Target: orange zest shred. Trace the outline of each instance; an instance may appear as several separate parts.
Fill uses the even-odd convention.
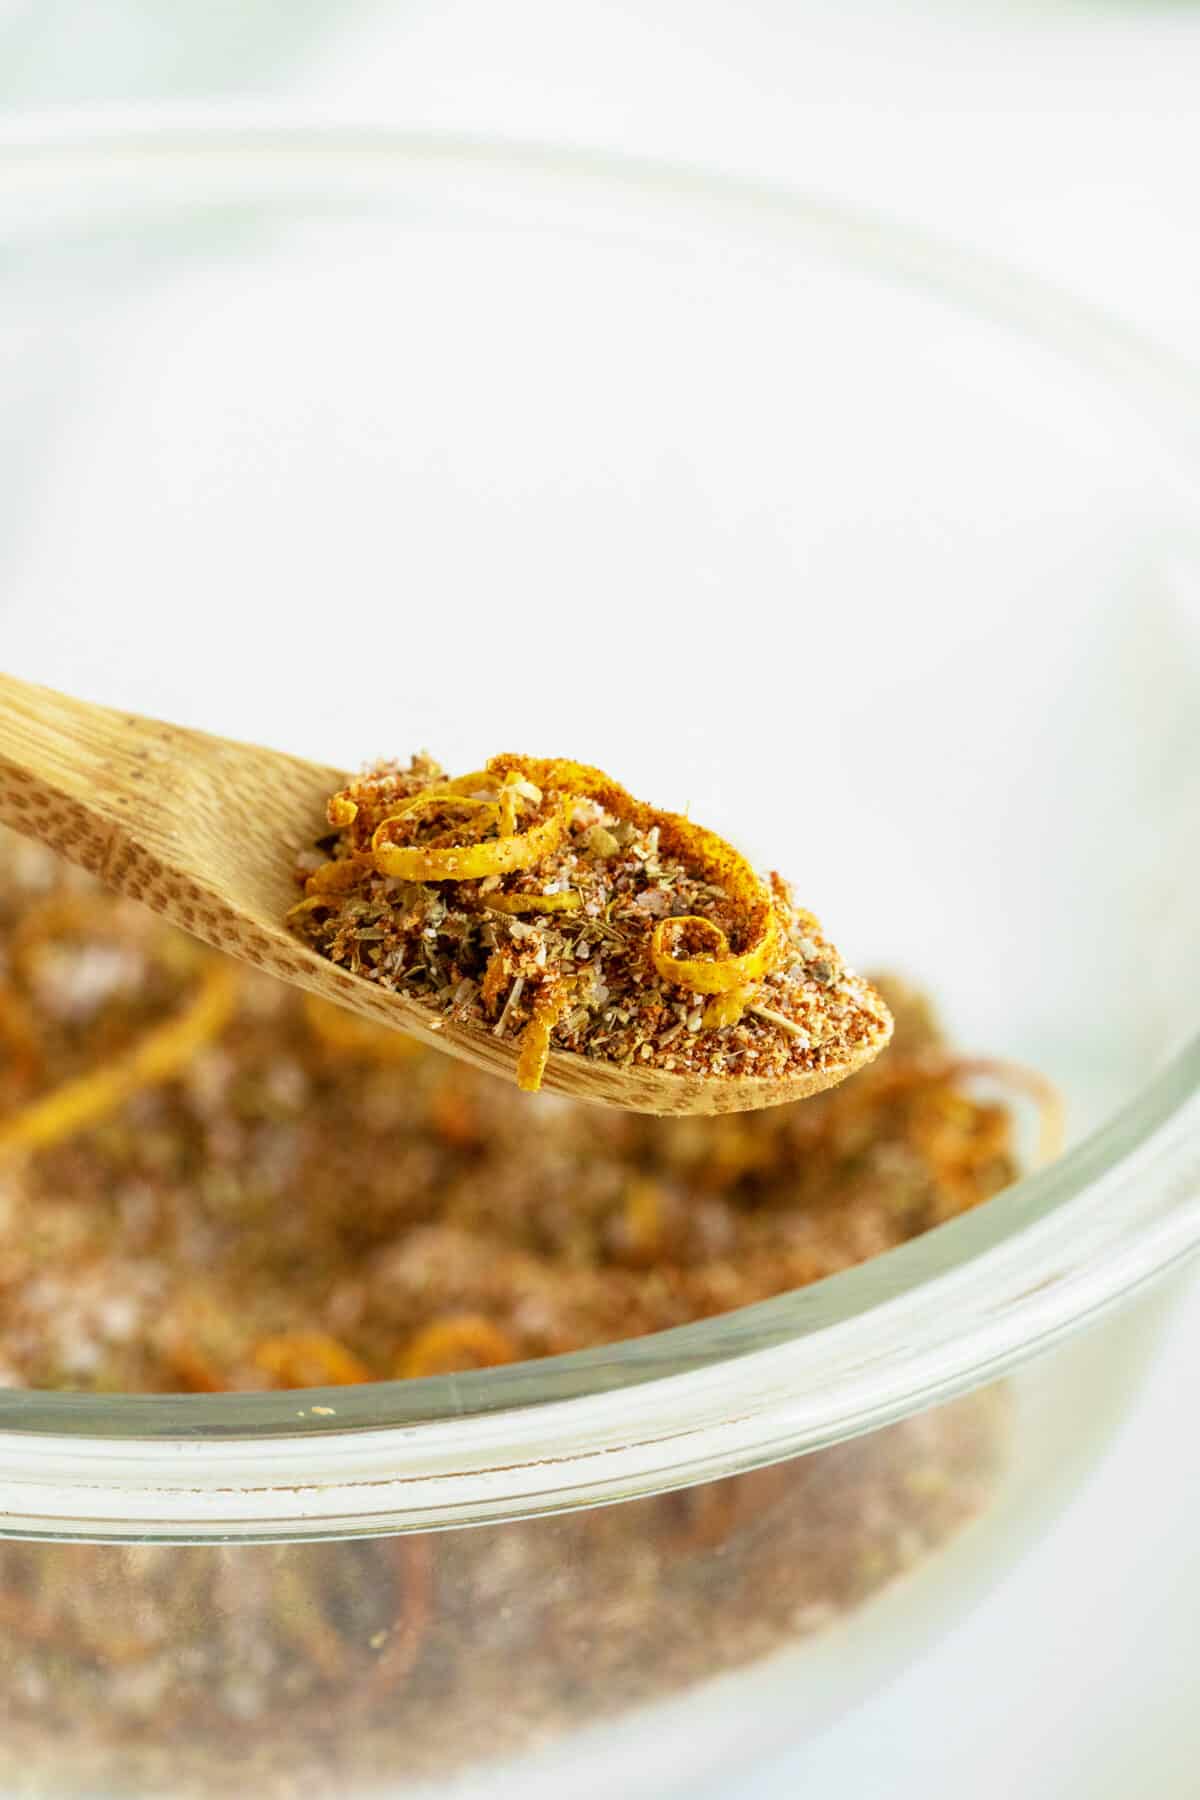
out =
[[[8,1048],[17,1076],[23,1081],[34,1081],[42,1065],[43,1058],[33,1014],[23,997],[12,987],[0,984],[0,1042]]]
[[[397,1378],[407,1379],[501,1365],[518,1360],[518,1348],[503,1330],[484,1314],[462,1313],[438,1320],[425,1327],[402,1351],[396,1365]]]
[[[412,881],[433,881],[475,879],[531,868],[557,848],[567,827],[565,809],[559,805],[527,830],[481,840],[480,833],[501,827],[500,803],[449,791],[460,783],[440,784],[413,797],[379,825],[372,836],[371,853],[376,869],[389,876]],[[395,832],[417,822],[416,815],[435,808],[474,813],[474,831],[451,845],[394,843]]]
[[[751,989],[738,987],[717,995],[710,999],[703,1012],[702,1021],[705,1029],[717,1029],[738,1023],[751,1000]]]
[[[736,956],[730,953],[727,934],[710,919],[696,915],[659,920],[651,939],[651,959],[660,977],[699,994],[724,996],[753,982],[767,972],[776,949],[776,934],[772,915],[772,924],[751,951]],[[701,947],[691,956],[677,957],[671,945],[681,938],[701,939]]]
[[[624,1221],[631,1248],[638,1256],[652,1257],[659,1248],[663,1224],[662,1189],[658,1181],[639,1175],[629,1182],[624,1199]]]
[[[307,896],[290,907],[285,916],[285,923],[290,927],[294,927],[323,907],[327,912],[332,910],[332,901],[323,895],[316,894]]]
[[[481,986],[481,1000],[486,1012],[492,1012],[499,1002],[500,996],[508,985],[510,978],[505,953],[501,950],[496,950],[490,956]]]
[[[164,1083],[184,1069],[199,1049],[218,1035],[232,1015],[238,991],[235,971],[216,960],[205,966],[193,997],[178,1015],[151,1029],[140,1041],[105,1067],[69,1081],[0,1123],[0,1153],[41,1149],[100,1122],[139,1089]]]
[[[540,804],[543,797],[541,790],[517,774],[513,773],[504,778],[500,784],[498,801],[499,809],[499,828],[502,836],[511,835],[516,829],[517,812],[522,801]]]
[[[999,1058],[951,1056],[943,1058],[946,1075],[949,1079],[978,1077],[993,1079],[1001,1088],[1006,1086],[1021,1093],[1035,1105],[1038,1117],[1038,1138],[1034,1166],[1042,1166],[1056,1159],[1064,1148],[1066,1133],[1066,1105],[1061,1091],[1049,1078],[1023,1064]]]
[[[276,1379],[281,1386],[289,1388],[330,1385],[352,1385],[372,1381],[372,1373],[361,1359],[329,1334],[316,1331],[282,1334],[262,1340],[254,1349],[253,1358],[256,1366]]]
[[[731,954],[726,934],[707,919],[662,920],[652,936],[651,955],[660,978],[703,994],[722,994],[757,981],[776,965],[780,954],[778,922],[771,892],[750,863],[723,838],[684,816],[659,810],[637,800],[601,770],[566,759],[539,759],[507,754],[490,759],[487,773],[504,778],[515,772],[539,787],[557,789],[569,795],[588,798],[641,830],[658,829],[660,845],[722,887],[742,918],[743,949]],[[709,954],[690,958],[675,958],[668,947],[680,925],[701,926],[709,937]]]
[[[674,1526],[664,1533],[665,1547],[674,1555],[707,1555],[750,1527],[786,1499],[788,1491],[786,1465],[777,1465],[738,1476],[700,1484],[663,1497],[676,1517]]]
[[[1042,1166],[1060,1155],[1065,1144],[1066,1110],[1063,1094],[1052,1080],[1026,1065],[1004,1059],[965,1055],[934,1049],[893,1057],[872,1072],[870,1084],[861,1091],[879,1099],[975,1078],[989,1080],[1020,1093],[1033,1104],[1037,1111],[1038,1137],[1033,1166]],[[852,1106],[861,1089],[848,1083],[840,1098],[842,1106]],[[966,1098],[949,1094],[950,1100]]]
[[[536,913],[547,914],[580,910],[582,899],[578,891],[569,889],[555,894],[494,893],[483,896],[483,904],[487,909],[509,914]]]
[[[351,1653],[346,1640],[321,1609],[319,1588],[305,1583],[295,1562],[282,1558],[272,1571],[274,1621],[284,1636],[307,1656],[310,1663],[326,1681],[338,1681],[343,1675]]]
[[[163,1346],[163,1354],[168,1364],[184,1385],[186,1392],[228,1392],[229,1384],[193,1342],[185,1338],[176,1337]]]
[[[393,1567],[395,1617],[369,1671],[353,1691],[355,1706],[365,1711],[386,1696],[394,1695],[407,1679],[420,1658],[428,1633],[434,1600],[434,1561],[432,1537],[425,1535],[404,1535],[384,1542],[383,1554]]]
[[[38,1577],[31,1585],[0,1590],[0,1628],[28,1643],[50,1645],[69,1658],[125,1668],[136,1664],[163,1647],[163,1627],[139,1606],[136,1592],[108,1586],[102,1610],[71,1604],[81,1585],[85,1589],[95,1583],[94,1547],[79,1545],[60,1546],[67,1558],[56,1557],[52,1565],[37,1557],[28,1571]]]
[[[352,825],[357,817],[359,808],[356,802],[344,794],[336,794],[327,802],[326,813],[329,826],[340,830]]]
[[[569,1003],[569,993],[564,986],[543,994],[535,1001],[531,1018],[521,1034],[516,1074],[518,1089],[534,1093],[540,1088],[548,1059],[553,1029]]]
[[[357,885],[374,867],[373,858],[368,855],[356,853],[348,857],[327,862],[311,874],[305,883],[306,893],[313,898],[324,894],[345,892]],[[298,913],[305,903],[301,902],[298,907],[291,910],[293,914]]]
[[[365,1646],[338,1616],[336,1589],[331,1595],[323,1583],[307,1578],[306,1566],[285,1555],[277,1562],[273,1571],[276,1627],[307,1656],[310,1665],[326,1683],[338,1684],[339,1700],[352,1715],[366,1712],[382,1700],[396,1696],[419,1659],[427,1638],[433,1603],[433,1541],[426,1535],[406,1535],[378,1543],[390,1606],[390,1622]]]

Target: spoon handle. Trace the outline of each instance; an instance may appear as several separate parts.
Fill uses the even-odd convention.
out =
[[[81,701],[0,673],[0,821],[98,876],[105,884],[153,908],[207,941],[267,966],[272,945],[286,944],[289,965],[299,953],[282,922],[294,895],[292,872],[296,854],[320,824],[325,796],[345,779],[337,771],[274,751]]]
[[[67,859],[103,876],[121,847],[144,836],[140,827],[161,813],[161,782],[165,746],[154,742],[154,733],[170,730],[0,673],[0,820],[23,834],[38,838]]]

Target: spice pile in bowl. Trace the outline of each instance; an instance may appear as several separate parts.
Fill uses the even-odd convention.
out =
[[[1016,1176],[1015,1115],[988,1068],[948,1049],[924,1000],[891,980],[879,984],[897,1021],[894,1045],[846,1084],[797,1105],[714,1118],[653,1119],[512,1088],[204,950],[25,843],[4,837],[0,877],[0,1382],[105,1394],[282,1389],[424,1376],[553,1355],[699,1320],[818,1280],[904,1242],[986,1200]],[[812,1635],[927,1559],[985,1507],[1003,1457],[1004,1395],[992,1391],[779,1468],[564,1518],[366,1543],[200,1548],[0,1545],[0,1772],[27,1791],[227,1792],[236,1778],[263,1795],[313,1795],[510,1751],[741,1665]]]

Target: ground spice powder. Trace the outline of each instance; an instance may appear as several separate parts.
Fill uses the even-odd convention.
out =
[[[889,984],[897,1042],[879,1061],[840,1088],[794,1107],[721,1118],[658,1120],[530,1096],[191,947],[138,909],[101,893],[33,847],[4,839],[0,886],[0,1377],[7,1385],[109,1392],[214,1391],[343,1383],[497,1365],[661,1330],[814,1281],[898,1244],[988,1198],[1014,1177],[1013,1116],[946,1049],[920,997]],[[236,1782],[263,1796],[340,1795],[367,1781],[432,1775],[468,1759],[514,1751],[760,1657],[819,1630],[919,1563],[984,1507],[1003,1452],[1003,1396],[990,1392],[774,1470],[556,1520],[367,1543],[197,1549],[0,1544],[0,1773],[23,1794],[219,1794]],[[95,1073],[118,1065],[143,1077],[136,1086],[95,1085]]]

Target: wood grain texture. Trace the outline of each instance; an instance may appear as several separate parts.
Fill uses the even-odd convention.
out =
[[[449,1023],[411,999],[378,988],[321,958],[286,931],[282,918],[297,896],[293,875],[296,856],[326,830],[324,801],[348,779],[342,771],[269,750],[80,701],[0,674],[0,821],[50,848],[219,950],[513,1082],[517,1050],[485,1029]],[[552,1051],[542,1084],[546,1090],[624,1109],[659,1114],[706,1114],[749,1110],[796,1100],[838,1083],[883,1047],[874,1042],[852,1061],[786,1079],[697,1077],[629,1068]]]

